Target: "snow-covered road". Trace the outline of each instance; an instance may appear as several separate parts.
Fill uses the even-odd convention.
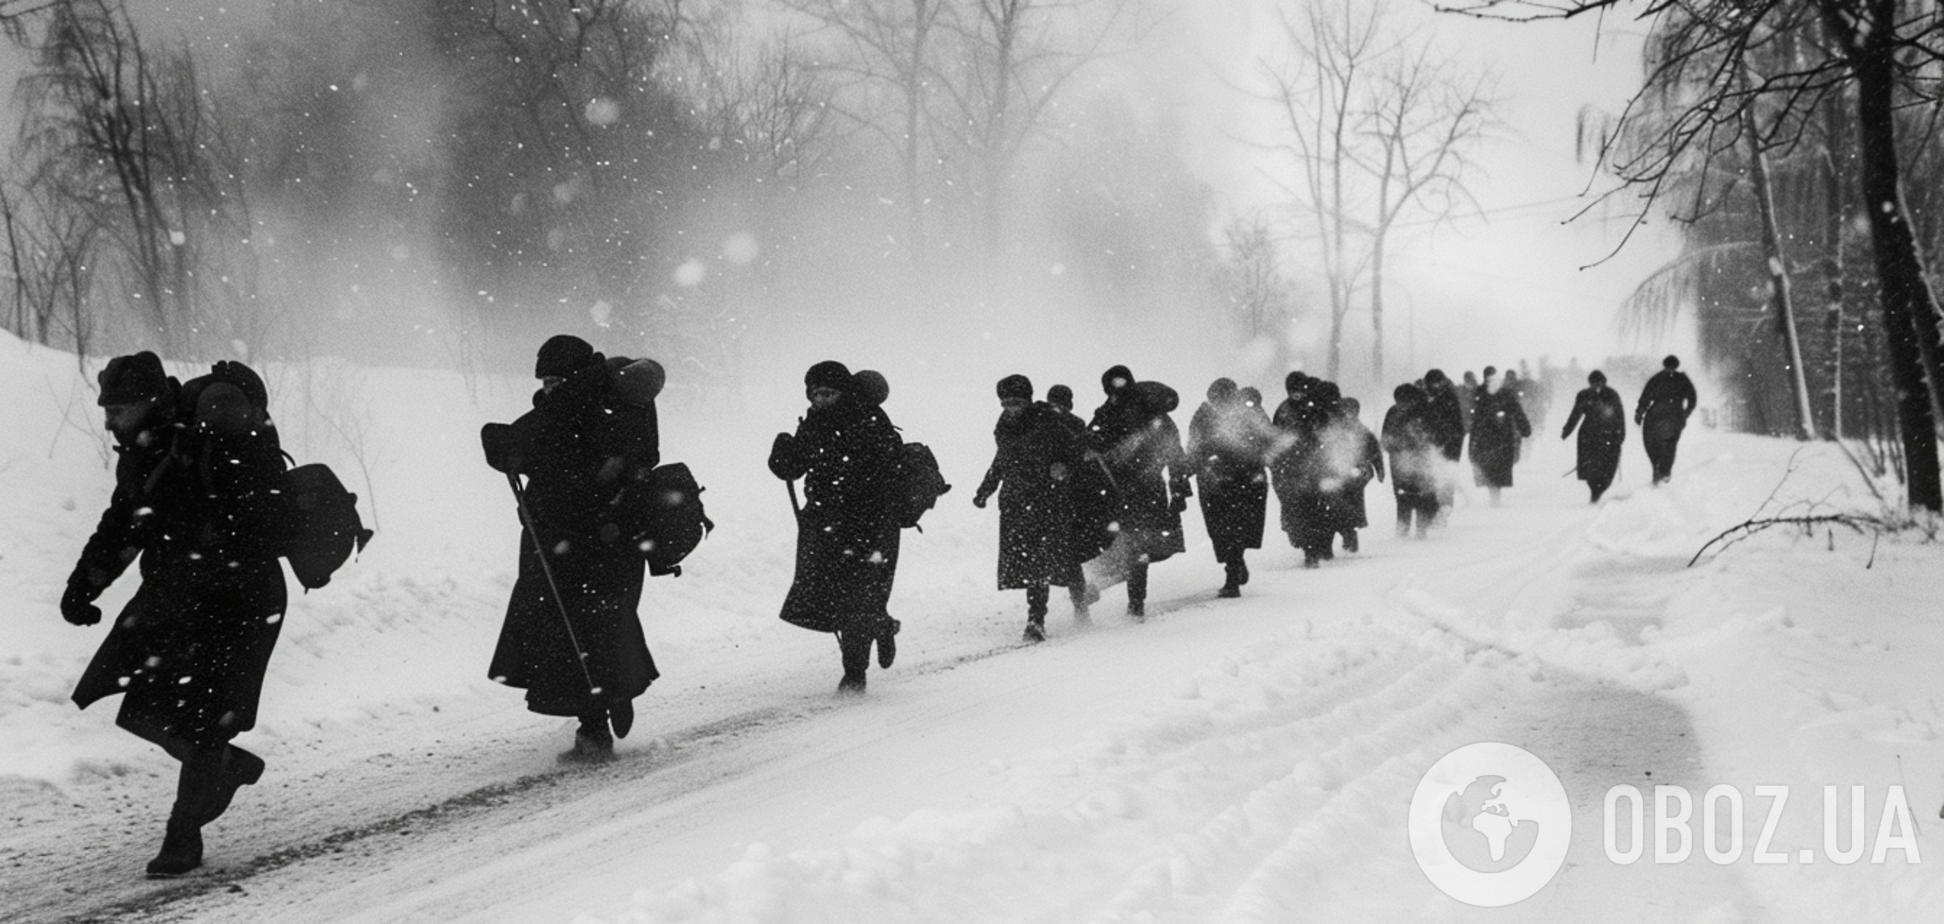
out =
[[[641,720],[611,766],[561,770],[553,761],[571,726],[522,713],[515,695],[477,678],[511,565],[510,536],[498,535],[431,574],[420,559],[371,556],[344,580],[298,604],[256,737],[273,770],[208,831],[208,870],[175,883],[139,879],[166,812],[169,762],[118,740],[106,714],[57,712],[67,668],[92,642],[65,626],[0,670],[5,733],[50,755],[58,773],[14,772],[0,875],[5,920],[309,921],[1944,920],[1944,888],[1931,863],[1752,865],[1752,861],[1614,864],[1602,849],[1602,799],[1610,787],[1796,784],[1802,805],[1779,826],[1777,850],[1822,849],[1819,783],[1869,786],[1871,835],[1887,784],[1906,786],[1923,847],[1944,792],[1934,687],[1922,681],[1944,644],[1931,619],[1940,555],[1935,543],[1763,539],[1690,570],[1686,558],[1708,536],[1751,512],[1789,464],[1788,444],[1700,433],[1685,446],[1682,480],[1659,492],[1625,484],[1603,508],[1586,507],[1579,484],[1550,476],[1571,463],[1554,441],[1539,442],[1502,509],[1469,503],[1429,542],[1394,540],[1380,522],[1359,554],[1304,572],[1273,534],[1242,600],[1213,599],[1220,572],[1196,534],[1186,555],[1155,567],[1149,620],[1127,622],[1112,591],[1083,631],[1055,604],[1050,643],[1018,647],[1021,599],[989,591],[992,524],[957,495],[908,545],[894,610],[907,622],[900,659],[859,702],[833,700],[835,646],[773,620],[789,543],[779,504],[710,495],[722,524],[681,581],[652,583],[643,613],[664,677],[639,703]],[[1477,741],[1511,741],[1546,759],[1574,801],[1573,841],[1565,866],[1537,896],[1505,909],[1475,909],[1441,894],[1415,866],[1405,825],[1413,788],[1439,756]],[[1849,475],[1823,458],[1797,484],[1818,497]],[[407,502],[391,508],[406,535],[419,520]],[[12,615],[16,623],[59,619],[35,606]],[[49,744],[35,723],[57,722],[67,737]],[[1388,516],[1389,501],[1373,488],[1372,516]]]

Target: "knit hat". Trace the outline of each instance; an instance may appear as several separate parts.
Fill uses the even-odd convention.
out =
[[[535,378],[563,378],[595,361],[597,356],[590,344],[576,336],[561,334],[549,338],[538,351],[534,374]]]
[[[1033,395],[1033,386],[1028,377],[1018,374],[1011,374],[997,382],[996,391],[998,398],[1003,401],[1010,398],[1016,398],[1031,402]]]
[[[1048,389],[1046,401],[1050,404],[1071,409],[1073,405],[1073,393],[1070,387],[1063,384],[1057,384]]]
[[[113,358],[98,375],[100,390],[98,406],[139,403],[162,397],[168,392],[168,380],[158,356],[149,350]]]
[[[889,390],[888,380],[879,371],[866,369],[858,371],[852,375],[852,382],[860,401],[872,406],[881,406],[888,398]]]
[[[854,378],[846,366],[838,361],[823,361],[812,366],[807,370],[804,380],[806,391],[819,387],[826,387],[842,392],[849,392],[855,390]]]
[[[1104,392],[1109,395],[1114,395],[1131,386],[1135,381],[1133,375],[1127,366],[1118,364],[1111,367],[1102,374],[1101,381]]]

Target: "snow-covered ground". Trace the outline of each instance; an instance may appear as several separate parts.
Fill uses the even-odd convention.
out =
[[[1417,920],[1936,921],[1944,919],[1940,689],[1944,547],[1917,536],[1773,530],[1686,567],[1704,541],[1776,499],[1873,510],[1862,481],[1832,447],[1692,431],[1671,485],[1649,490],[1637,443],[1608,502],[1588,507],[1565,444],[1543,427],[1499,509],[1466,496],[1448,528],[1422,543],[1391,538],[1389,498],[1374,485],[1364,552],[1307,572],[1272,534],[1241,600],[1214,598],[1221,574],[1191,513],[1190,552],[1154,567],[1149,620],[1127,622],[1112,590],[1082,630],[1056,598],[1048,644],[1020,648],[1023,595],[992,590],[996,513],[968,504],[990,445],[987,388],[944,410],[896,390],[887,410],[939,451],[955,490],[907,541],[892,610],[906,622],[898,660],[859,702],[835,701],[836,646],[776,620],[794,546],[785,492],[762,467],[770,433],[793,422],[795,407],[732,424],[665,409],[663,457],[692,464],[718,527],[677,578],[650,581],[642,618],[663,677],[638,704],[641,717],[614,764],[583,770],[556,766],[572,723],[537,717],[483,675],[512,576],[517,530],[503,482],[478,459],[477,426],[523,408],[530,382],[481,382],[476,401],[457,375],[343,367],[266,370],[288,449],[335,466],[375,507],[378,539],[328,587],[293,599],[256,730],[239,740],[269,760],[269,773],[207,831],[207,869],[182,881],[143,880],[173,794],[174,762],[113,727],[113,701],[81,713],[67,694],[104,630],[64,624],[58,592],[111,487],[92,388],[71,357],[0,339],[7,445],[0,452],[0,795],[0,920],[325,921],[960,921]],[[1418,780],[1446,752],[1484,740],[1516,743],[1549,763],[1574,803],[1566,864],[1537,895],[1504,909],[1472,908],[1440,893],[1416,866],[1406,823]],[[1654,786],[1734,787],[1746,801],[1745,850],[1729,864],[1705,858],[1697,807],[1692,857],[1681,863],[1613,863],[1603,847],[1605,794],[1622,783],[1645,792],[1651,839]],[[1847,864],[1849,787],[1863,786],[1866,842],[1892,848]],[[1765,849],[1786,862],[1755,863],[1771,785],[1791,788]],[[1837,843],[1824,844],[1823,786],[1844,794]],[[132,573],[102,603],[110,613],[133,591]]]

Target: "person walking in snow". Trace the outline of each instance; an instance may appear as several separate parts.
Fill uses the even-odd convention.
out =
[[[1426,372],[1422,385],[1425,396],[1425,420],[1430,429],[1430,435],[1437,446],[1444,463],[1437,468],[1439,512],[1440,522],[1449,517],[1456,493],[1456,473],[1471,422],[1471,401],[1474,388],[1469,386],[1461,392],[1441,369],[1434,368]],[[1473,378],[1470,373],[1465,373],[1468,381]]]
[[[1442,454],[1435,438],[1428,401],[1421,387],[1413,383],[1397,385],[1393,392],[1394,404],[1387,412],[1381,427],[1381,447],[1388,453],[1392,489],[1396,503],[1397,532],[1400,539],[1415,532],[1416,538],[1424,538],[1439,512],[1439,476]]]
[[[779,615],[784,621],[814,631],[832,633],[837,637],[843,671],[837,692],[847,695],[864,694],[872,648],[875,643],[881,668],[892,665],[898,624],[885,614],[885,599],[896,573],[901,529],[889,509],[886,481],[903,441],[882,409],[861,399],[855,378],[843,363],[825,360],[810,367],[804,380],[809,407],[794,433],[777,433],[767,463],[773,475],[788,482],[804,479],[803,503],[797,514],[797,547],[793,580]]]
[[[647,405],[618,393],[626,379],[584,340],[570,335],[556,335],[539,349],[534,372],[543,385],[533,397],[533,408],[511,424],[489,424],[481,431],[488,464],[510,478],[522,527],[517,576],[487,673],[496,682],[526,691],[527,708],[536,714],[578,718],[573,746],[559,757],[569,763],[612,759],[614,738],[627,736],[634,720],[633,702],[659,675],[641,628],[638,611],[646,564],[633,536],[615,525],[615,498],[659,463],[659,440],[651,393]]]
[[[1331,424],[1327,450],[1333,463],[1338,467],[1341,486],[1338,491],[1340,499],[1336,506],[1336,527],[1346,553],[1356,554],[1359,550],[1358,530],[1368,526],[1365,489],[1373,478],[1381,482],[1385,479],[1385,464],[1379,440],[1360,420],[1360,403],[1355,398],[1343,397],[1338,404],[1338,414]]]
[[[1137,382],[1126,366],[1116,364],[1101,376],[1106,399],[1088,424],[1088,449],[1105,465],[1117,489],[1121,506],[1118,533],[1113,545],[1092,563],[1090,599],[1098,588],[1127,582],[1127,615],[1138,620],[1145,617],[1148,566],[1185,550],[1180,517],[1192,492],[1178,429],[1169,416],[1180,400],[1173,389],[1159,382]]]
[[[996,454],[974,496],[973,505],[983,509],[994,492],[999,496],[1000,530],[997,583],[1000,590],[1025,589],[1027,596],[1027,623],[1022,636],[1025,642],[1044,641],[1051,586],[1067,587],[1077,613],[1087,607],[1080,565],[1069,547],[1074,535],[1073,479],[1083,466],[1081,440],[1059,419],[1059,413],[1044,402],[1033,402],[1033,385],[1026,376],[1014,374],[1001,379],[995,388],[1003,410],[994,429]]]
[[[1513,464],[1517,461],[1519,441],[1531,435],[1530,423],[1515,394],[1503,387],[1503,380],[1494,366],[1486,366],[1483,372],[1483,381],[1474,396],[1469,451],[1477,485],[1488,488],[1492,506],[1500,505],[1502,488],[1513,486]]]
[[[1185,452],[1199,484],[1198,500],[1217,561],[1225,566],[1225,580],[1217,596],[1235,598],[1250,578],[1245,559],[1247,549],[1260,549],[1265,527],[1268,485],[1266,459],[1273,437],[1269,422],[1257,406],[1249,405],[1234,381],[1225,377],[1211,382],[1204,402],[1191,419]]]
[[[288,596],[272,538],[280,522],[279,489],[284,465],[261,379],[239,363],[220,363],[215,372],[178,386],[154,353],[146,351],[113,359],[98,377],[107,427],[117,440],[116,488],[69,579],[59,610],[72,625],[94,625],[103,615],[93,601],[139,557],[142,585],[117,617],[77,685],[72,698],[82,708],[113,694],[124,696],[115,723],[182,762],[161,848],[146,868],[151,877],[180,875],[202,865],[202,829],[225,812],[239,787],[259,781],[266,763],[230,741],[254,727],[264,675],[277,640]]]
[[[1607,383],[1602,371],[1595,370],[1588,375],[1588,387],[1578,392],[1572,410],[1561,434],[1562,441],[1579,429],[1576,471],[1579,479],[1587,484],[1590,494],[1590,503],[1597,503],[1615,479],[1626,432],[1626,412],[1621,398]]]
[[[1651,464],[1653,483],[1658,485],[1670,479],[1679,441],[1687,420],[1697,405],[1697,396],[1694,386],[1685,373],[1679,371],[1679,358],[1671,354],[1663,359],[1663,369],[1650,378],[1643,388],[1635,409],[1634,422],[1641,427],[1643,443]]]

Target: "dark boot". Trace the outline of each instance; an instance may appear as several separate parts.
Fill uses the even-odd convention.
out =
[[[561,763],[599,763],[614,759],[613,743],[614,739],[609,729],[609,712],[605,705],[580,717],[580,726],[576,731],[573,747],[557,755]]]
[[[1232,561],[1224,562],[1226,580],[1216,595],[1220,598],[1239,598],[1241,582],[1238,577],[1238,561]]]
[[[165,837],[159,852],[146,866],[146,874],[151,878],[165,878],[183,875],[201,866],[203,855],[203,845],[199,826],[192,820],[177,817],[172,814],[165,831]]]
[[[625,738],[631,729],[634,721],[635,715],[631,700],[622,699],[611,702],[608,709],[608,722],[615,738],[620,739]]]
[[[1127,615],[1137,620],[1145,619],[1145,602],[1148,574],[1148,563],[1144,560],[1138,560],[1130,565],[1126,582],[1128,598]]]
[[[1346,554],[1356,554],[1359,550],[1359,541],[1356,529],[1347,529],[1342,532],[1342,540],[1343,548]]]
[[[870,628],[845,629],[837,633],[844,674],[836,691],[841,695],[862,695],[866,689],[866,679],[870,658],[871,647],[875,636]]]
[[[1028,607],[1028,621],[1021,640],[1030,643],[1036,643],[1045,640],[1044,619],[1049,609],[1050,591],[1049,585],[1042,584],[1026,587]]]
[[[225,745],[214,762],[217,766],[215,783],[200,814],[199,824],[206,825],[222,815],[230,805],[236,792],[241,786],[254,784],[259,781],[265,768],[265,762],[251,752],[233,745]]]
[[[887,669],[894,664],[896,653],[896,636],[901,627],[901,622],[885,615],[880,622],[875,640],[877,648],[877,658],[880,668]]]
[[[165,837],[159,852],[147,865],[146,872],[151,877],[180,876],[202,865],[203,845],[200,831],[202,818],[213,803],[213,798],[219,785],[225,745],[214,747],[192,747],[187,750],[188,758],[181,763],[176,796],[165,831]]]

